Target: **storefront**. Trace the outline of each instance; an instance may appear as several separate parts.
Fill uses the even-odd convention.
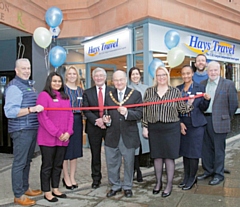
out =
[[[92,39],[83,43],[84,45],[84,61],[86,64],[86,86],[87,88],[91,86],[91,73],[92,69],[98,66],[106,69],[108,74],[108,84],[111,85],[111,75],[114,70],[119,69],[127,72],[132,66],[136,66],[141,69],[143,77],[143,82],[151,86],[152,84],[152,78],[149,74],[148,67],[153,58],[159,58],[169,70],[171,75],[171,82],[173,86],[175,86],[181,83],[180,70],[183,65],[190,65],[194,66],[195,57],[201,53],[206,55],[208,61],[215,60],[221,63],[221,76],[233,80],[237,89],[240,90],[240,85],[239,81],[240,75],[240,58],[240,45],[233,41],[224,39],[219,36],[195,31],[181,27],[177,27],[174,25],[160,25],[160,22],[156,22],[152,23],[150,20],[145,23],[130,27],[121,29]],[[173,30],[179,34],[180,40],[177,47],[184,51],[185,58],[181,65],[174,68],[169,67],[167,59],[167,55],[169,51],[165,41],[165,35],[169,30]]]

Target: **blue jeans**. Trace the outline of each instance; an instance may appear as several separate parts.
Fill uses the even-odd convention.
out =
[[[28,190],[29,186],[29,179],[30,163],[31,163],[35,148],[36,144],[37,129],[32,129],[34,130],[22,130],[11,133],[10,135],[12,139],[13,143],[13,152],[14,158],[12,166],[12,187],[14,195],[17,198],[21,197]]]

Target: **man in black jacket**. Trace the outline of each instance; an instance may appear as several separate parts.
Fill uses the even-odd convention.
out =
[[[132,185],[133,179],[134,163],[135,149],[139,147],[140,143],[139,133],[137,125],[137,121],[142,118],[142,107],[136,107],[126,108],[125,105],[142,103],[142,98],[140,92],[133,89],[127,88],[127,77],[125,72],[119,70],[113,73],[113,82],[116,89],[107,94],[106,101],[106,106],[120,106],[116,109],[108,110],[108,115],[104,116],[103,120],[108,126],[106,134],[105,143],[105,149],[109,183],[113,184],[111,190],[107,193],[107,197],[115,196],[117,192],[120,192],[123,188],[125,197],[132,197]],[[122,157],[124,160],[124,180],[121,184],[120,175],[120,169],[122,161]]]

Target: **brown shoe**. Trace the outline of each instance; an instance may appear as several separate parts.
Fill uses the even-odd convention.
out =
[[[21,198],[16,198],[15,196],[14,201],[14,203],[19,205],[26,206],[31,206],[36,204],[36,201],[32,200],[27,197],[23,195],[24,196],[19,197]]]
[[[38,189],[36,190],[34,190],[30,188],[25,192],[25,195],[30,196],[37,196],[42,194],[42,191]]]

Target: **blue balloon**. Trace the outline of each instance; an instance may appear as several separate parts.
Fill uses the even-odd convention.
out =
[[[52,48],[49,53],[49,60],[53,67],[54,66],[55,68],[60,66],[65,62],[67,55],[67,54],[64,48],[60,46],[56,46]]]
[[[46,11],[45,18],[45,19],[47,23],[50,27],[54,28],[60,25],[62,21],[63,17],[62,11],[59,8],[55,7],[51,7]]]
[[[169,30],[165,35],[164,40],[165,44],[169,50],[170,49],[171,49],[175,47],[179,44],[180,38],[180,36],[178,32],[174,30]]]
[[[164,66],[165,67],[164,63],[159,59],[158,58],[154,58],[151,63],[150,63],[148,67],[148,71],[152,78],[154,78],[156,69],[161,66]]]

